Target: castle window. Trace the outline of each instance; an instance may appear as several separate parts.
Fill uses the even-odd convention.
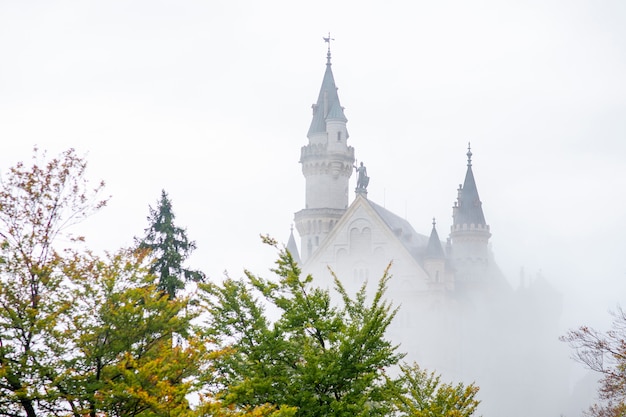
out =
[[[353,271],[353,276],[354,282],[361,284],[368,280],[369,278],[369,270],[366,268],[355,268]]]
[[[341,131],[338,131],[337,134],[337,141],[341,141]]]
[[[361,231],[356,228],[350,229],[350,250],[352,254],[356,254],[358,256],[370,256],[372,251],[371,246],[371,229],[366,227]]]

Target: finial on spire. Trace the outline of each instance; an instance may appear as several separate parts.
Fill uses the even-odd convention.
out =
[[[436,220],[434,216],[432,220],[433,229],[434,229],[436,225]]]
[[[331,56],[331,52],[330,47],[331,41],[334,41],[334,38],[331,38],[330,32],[328,32],[328,36],[327,37],[323,37],[323,39],[327,44],[328,42],[327,59],[327,65],[330,65]]]
[[[471,158],[472,156],[471,148],[471,144],[472,143],[468,142],[468,150],[467,154],[466,154],[468,158],[468,162],[467,166],[470,167],[472,166]]]

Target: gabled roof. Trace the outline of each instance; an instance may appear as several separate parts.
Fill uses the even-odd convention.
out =
[[[426,236],[417,233],[408,221],[370,200],[365,200],[376,212],[412,256],[416,259],[420,259],[420,256],[426,248],[428,240]]]
[[[371,220],[378,223],[381,227],[387,230],[387,234],[394,237],[400,248],[404,248],[408,256],[419,265],[422,257],[427,245],[428,237],[420,234],[415,231],[408,221],[400,217],[383,207],[358,194],[356,198],[352,203],[346,211],[346,212],[310,258],[306,260],[306,264],[319,262],[322,253],[327,250],[330,245],[334,244],[337,238],[337,234],[347,226],[355,218],[355,214],[359,208],[364,207],[370,214]]]
[[[316,104],[313,105],[313,118],[307,135],[309,138],[311,134],[326,132],[326,120],[336,120],[348,122],[340,103],[330,61],[330,53],[328,53],[325,73]]]

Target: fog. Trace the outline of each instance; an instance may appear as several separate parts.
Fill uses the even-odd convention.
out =
[[[366,164],[370,178],[368,199],[408,220],[419,234],[429,235],[433,216],[444,241],[452,224],[452,206],[465,174],[467,142],[472,142],[473,167],[485,217],[492,234],[490,245],[495,261],[514,290],[541,277],[561,296],[562,307],[553,338],[582,323],[607,329],[611,318],[608,311],[625,302],[626,286],[624,260],[626,156],[626,28],[626,3],[581,1],[390,2],[257,2],[241,1],[0,2],[0,106],[1,170],[30,157],[34,144],[54,154],[72,146],[88,158],[90,178],[105,180],[112,199],[107,207],[79,227],[92,248],[109,251],[128,244],[147,227],[148,206],[155,204],[163,188],[170,194],[178,223],[199,246],[190,262],[213,278],[241,275],[243,268],[267,275],[277,254],[260,243],[260,232],[287,242],[294,214],[305,207],[305,182],[298,162],[324,70],[326,47],[321,37],[331,30],[334,74],[356,158]],[[562,350],[570,376],[568,391],[585,374]],[[350,181],[350,203],[356,183],[354,175]]]

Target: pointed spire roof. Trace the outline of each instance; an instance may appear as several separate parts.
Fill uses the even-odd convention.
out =
[[[288,250],[295,262],[300,263],[301,263],[301,260],[299,254],[298,248],[294,237],[293,230],[293,225],[292,225],[289,239],[286,248]]]
[[[343,109],[340,103],[334,78],[331,66],[331,58],[329,38],[324,38],[329,44],[327,55],[326,69],[318,97],[317,102],[312,106],[313,110],[313,118],[307,136],[309,137],[313,134],[326,132],[326,120],[338,120],[343,122],[347,122]]]
[[[482,207],[472,169],[472,163],[471,159],[472,155],[470,144],[468,142],[468,150],[467,155],[468,159],[467,168],[464,184],[459,189],[459,193],[455,207],[456,214],[454,218],[454,224],[465,224],[486,225],[486,223]]]
[[[445,259],[445,254],[440,241],[436,227],[436,223],[435,218],[433,218],[432,229],[426,249],[425,254],[425,258],[432,259]]]

